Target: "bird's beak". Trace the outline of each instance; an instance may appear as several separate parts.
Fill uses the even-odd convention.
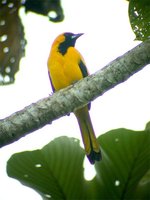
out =
[[[75,40],[84,34],[85,33],[77,33],[79,34],[74,34],[72,38],[73,39]]]
[[[84,34],[85,33],[80,33],[76,34],[76,37],[78,38]]]

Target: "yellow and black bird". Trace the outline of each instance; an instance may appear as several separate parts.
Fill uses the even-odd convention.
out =
[[[83,33],[75,34],[69,32],[65,32],[57,37],[54,41],[52,45],[48,60],[48,66],[49,76],[53,91],[54,92],[73,84],[79,80],[84,78],[84,77],[88,76],[88,71],[85,64],[84,60],[82,56],[77,50],[74,46],[75,46],[76,41],[82,34]],[[89,160],[91,164],[94,164],[96,160],[97,161],[101,160],[101,154],[98,142],[97,142],[88,110],[89,106],[88,105],[76,110],[74,113],[78,121],[82,136],[83,142],[85,147],[85,151]]]

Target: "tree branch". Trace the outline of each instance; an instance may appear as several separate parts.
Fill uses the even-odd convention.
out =
[[[142,69],[146,65],[150,64],[150,40],[149,40],[142,43],[123,55],[119,57],[97,72],[93,75],[89,76],[73,85],[68,87],[53,94],[52,96],[42,99],[39,101],[28,106],[22,110],[17,112],[2,120],[0,120],[0,147],[4,146],[13,142],[30,133],[59,118],[69,113],[93,100],[104,93],[118,84],[122,83],[135,73]]]

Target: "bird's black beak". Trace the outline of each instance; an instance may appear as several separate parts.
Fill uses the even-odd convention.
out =
[[[74,34],[72,37],[72,39],[76,40],[77,39],[85,33],[77,33],[79,34]]]

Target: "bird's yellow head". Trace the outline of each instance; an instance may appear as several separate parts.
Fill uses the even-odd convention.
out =
[[[57,48],[59,52],[63,55],[65,54],[68,48],[72,46],[73,48],[75,45],[75,43],[78,38],[82,35],[84,34],[82,33],[75,34],[68,32],[64,32],[66,33],[61,34],[58,36],[57,37],[54,41],[53,45],[52,46]]]

